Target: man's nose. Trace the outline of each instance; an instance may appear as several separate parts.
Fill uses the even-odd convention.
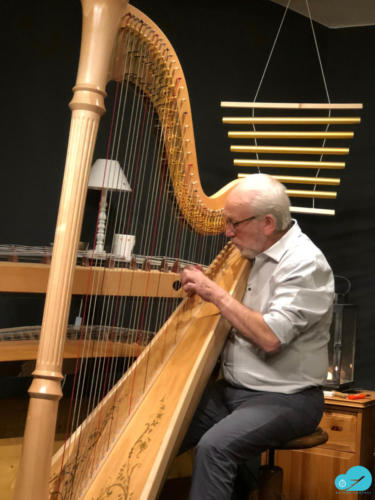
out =
[[[233,230],[230,226],[226,226],[225,231],[225,235],[230,238],[234,236],[234,234],[235,234]]]

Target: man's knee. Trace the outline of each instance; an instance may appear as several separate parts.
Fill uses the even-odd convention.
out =
[[[208,458],[211,460],[225,460],[230,457],[231,453],[229,448],[225,445],[224,446],[223,440],[218,439],[212,436],[210,432],[208,432],[201,438],[196,447],[196,458]]]
[[[233,439],[229,438],[228,434],[224,435],[220,435],[210,430],[204,434],[196,446],[197,452],[202,456],[207,456],[212,458],[216,457],[225,461],[240,464],[246,462],[259,455],[268,447],[258,445],[256,432],[248,433],[245,435],[233,435]]]

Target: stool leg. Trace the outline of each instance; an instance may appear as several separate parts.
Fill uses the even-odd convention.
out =
[[[270,449],[268,453],[268,464],[260,467],[259,484],[259,500],[282,500],[282,483],[283,473],[282,469],[274,464],[274,450]]]

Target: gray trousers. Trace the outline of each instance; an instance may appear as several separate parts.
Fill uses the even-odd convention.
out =
[[[181,453],[196,445],[196,452],[190,496],[190,500],[231,500],[239,466],[250,461],[270,447],[276,447],[289,440],[313,432],[321,419],[324,406],[323,394],[321,388],[309,388],[294,394],[286,394],[271,392],[264,392],[234,387],[223,380],[219,380],[207,388],[200,402],[181,447]]]

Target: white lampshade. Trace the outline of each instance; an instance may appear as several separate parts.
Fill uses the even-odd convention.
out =
[[[131,188],[121,167],[119,161],[108,159],[97,159],[92,166],[88,183],[88,187],[92,189],[102,189],[116,191],[131,191]]]

